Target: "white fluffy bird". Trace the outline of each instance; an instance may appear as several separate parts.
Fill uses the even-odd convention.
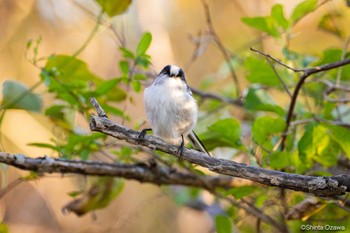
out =
[[[145,136],[146,131],[152,130],[154,135],[159,137],[168,142],[179,146],[178,150],[178,154],[182,154],[184,147],[184,138],[188,137],[191,142],[196,149],[210,155],[193,130],[196,124],[197,120],[198,107],[191,91],[187,84],[183,70],[175,65],[166,65],[154,80],[150,86],[145,89],[144,94],[144,102],[147,119],[150,125],[151,129],[143,129],[138,137],[141,139]]]

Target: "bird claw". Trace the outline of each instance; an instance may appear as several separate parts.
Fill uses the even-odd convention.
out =
[[[185,147],[184,144],[184,140],[183,135],[181,135],[182,139],[180,146],[178,148],[177,154],[181,157],[183,155],[184,147]]]
[[[138,144],[139,143],[144,140],[145,136],[147,132],[147,129],[143,129],[139,134],[137,140]]]
[[[177,153],[178,156],[179,154],[180,158],[183,154],[184,149],[184,145],[181,144],[178,148]]]

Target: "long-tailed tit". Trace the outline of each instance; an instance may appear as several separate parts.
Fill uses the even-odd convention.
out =
[[[182,154],[184,147],[184,138],[188,137],[194,148],[210,155],[193,130],[197,121],[198,106],[188,85],[187,85],[184,73],[182,69],[173,65],[166,65],[158,75],[150,86],[145,89],[144,94],[144,102],[147,118],[150,125],[151,129],[145,129],[141,131],[139,138],[142,139],[148,130],[152,130],[154,135],[159,137],[168,142],[176,145],[180,145],[178,148],[178,154]]]

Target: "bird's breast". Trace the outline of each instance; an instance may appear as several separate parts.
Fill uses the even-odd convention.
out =
[[[165,82],[155,85],[153,84],[145,90],[144,98],[147,117],[151,127],[156,135],[166,140],[171,141],[178,140],[181,135],[183,134],[187,135],[189,131],[193,128],[196,123],[197,117],[197,105],[195,100],[187,90],[187,85],[182,80],[174,78],[169,78],[166,80],[162,80]]]

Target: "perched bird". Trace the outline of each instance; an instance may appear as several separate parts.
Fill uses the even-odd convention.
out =
[[[142,130],[139,136],[140,140],[144,137],[147,131],[152,130],[154,135],[159,137],[169,143],[179,145],[178,150],[178,154],[182,155],[184,148],[184,138],[188,137],[194,148],[210,155],[193,130],[196,124],[197,120],[198,106],[188,85],[187,85],[184,73],[182,69],[174,65],[166,65],[154,80],[150,86],[145,89],[144,94],[144,104],[147,118],[151,128]]]

